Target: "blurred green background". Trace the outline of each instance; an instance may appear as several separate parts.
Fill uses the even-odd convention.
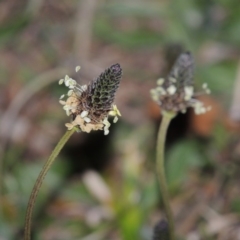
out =
[[[239,138],[240,132],[240,10],[238,0],[200,1],[185,1],[101,0],[77,1],[9,0],[0,2],[0,129],[1,191],[0,240],[22,239],[25,213],[31,190],[43,164],[66,129],[64,123],[69,121],[57,99],[67,90],[57,84],[58,80],[67,74],[83,84],[95,78],[106,68],[115,63],[121,63],[124,75],[115,101],[122,114],[120,121],[110,127],[110,133],[107,137],[101,132],[87,134],[83,133],[75,134],[67,144],[48,174],[41,189],[34,212],[33,239],[40,240],[136,240],[151,240],[155,224],[164,218],[161,197],[155,175],[155,145],[157,132],[161,117],[159,109],[152,101],[148,91],[155,86],[156,79],[165,76],[177,55],[182,51],[188,50],[193,53],[195,60],[195,86],[200,89],[203,83],[207,82],[213,94],[200,97],[204,103],[212,106],[212,111],[202,116],[194,116],[190,110],[184,115],[179,115],[171,124],[167,141],[166,168],[178,239],[195,240],[235,240],[240,239],[240,142]],[[74,70],[78,64],[83,68],[76,74]]]

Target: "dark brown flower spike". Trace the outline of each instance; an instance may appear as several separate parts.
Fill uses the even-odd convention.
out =
[[[118,118],[117,116],[122,116],[114,103],[114,100],[116,92],[119,86],[122,75],[122,70],[119,64],[115,64],[110,67],[100,74],[98,78],[94,80],[88,85],[80,86],[76,81],[71,78],[67,76],[59,81],[59,84],[65,83],[66,86],[70,89],[68,92],[68,97],[66,101],[60,100],[60,103],[65,106],[62,106],[68,116],[72,116],[73,122],[65,124],[69,130],[76,126],[82,131],[89,132],[93,130],[100,130],[104,129],[104,133],[106,136],[109,132],[110,124],[108,120],[108,116],[110,115],[115,117],[113,122],[117,122]],[[63,95],[60,99],[61,99],[65,96]]]

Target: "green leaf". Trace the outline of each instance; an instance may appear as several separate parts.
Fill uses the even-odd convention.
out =
[[[191,169],[195,167],[202,166],[205,162],[199,152],[198,149],[197,143],[191,140],[185,140],[181,142],[180,142],[171,148],[170,152],[167,155],[166,162],[166,166],[167,176],[169,187],[173,189],[179,187],[188,177],[188,173]]]
[[[202,83],[206,82],[213,93],[218,95],[222,97],[220,98],[226,101],[230,101],[227,99],[231,99],[232,92],[233,86],[235,79],[236,70],[237,66],[235,62],[225,61],[223,61],[216,64],[205,64],[201,66],[197,69],[196,79],[201,79]]]

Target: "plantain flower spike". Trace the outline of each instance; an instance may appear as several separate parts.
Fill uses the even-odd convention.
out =
[[[176,113],[180,112],[185,113],[188,107],[193,107],[195,114],[202,114],[210,110],[211,108],[210,106],[206,107],[195,97],[200,94],[194,92],[193,79],[194,61],[192,56],[190,52],[185,52],[180,55],[177,59],[169,74],[165,79],[161,78],[157,80],[157,87],[151,90],[150,92],[153,100],[157,102],[162,109],[167,112],[171,112]],[[202,86],[204,93],[210,94],[210,90],[205,82]]]
[[[91,82],[87,85],[80,85],[73,79],[66,75],[65,78],[60,80],[59,84],[63,84],[69,89],[67,95],[68,96],[62,95],[59,102],[63,105],[63,109],[64,109],[67,115],[72,117],[72,121],[69,123],[65,123],[66,127],[70,130],[75,127],[81,131],[89,133],[93,130],[104,130],[104,134],[107,135],[109,132],[110,123],[108,120],[109,115],[114,117],[113,123],[117,123],[118,117],[121,115],[117,107],[114,103],[115,94],[119,86],[122,75],[122,70],[119,64],[115,64],[108,68],[96,79]],[[76,68],[76,73],[80,68],[78,65]],[[66,96],[67,100],[63,100]]]

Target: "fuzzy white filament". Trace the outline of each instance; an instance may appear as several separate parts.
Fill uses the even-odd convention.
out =
[[[75,71],[78,72],[79,71],[81,67],[80,66],[76,66]]]

